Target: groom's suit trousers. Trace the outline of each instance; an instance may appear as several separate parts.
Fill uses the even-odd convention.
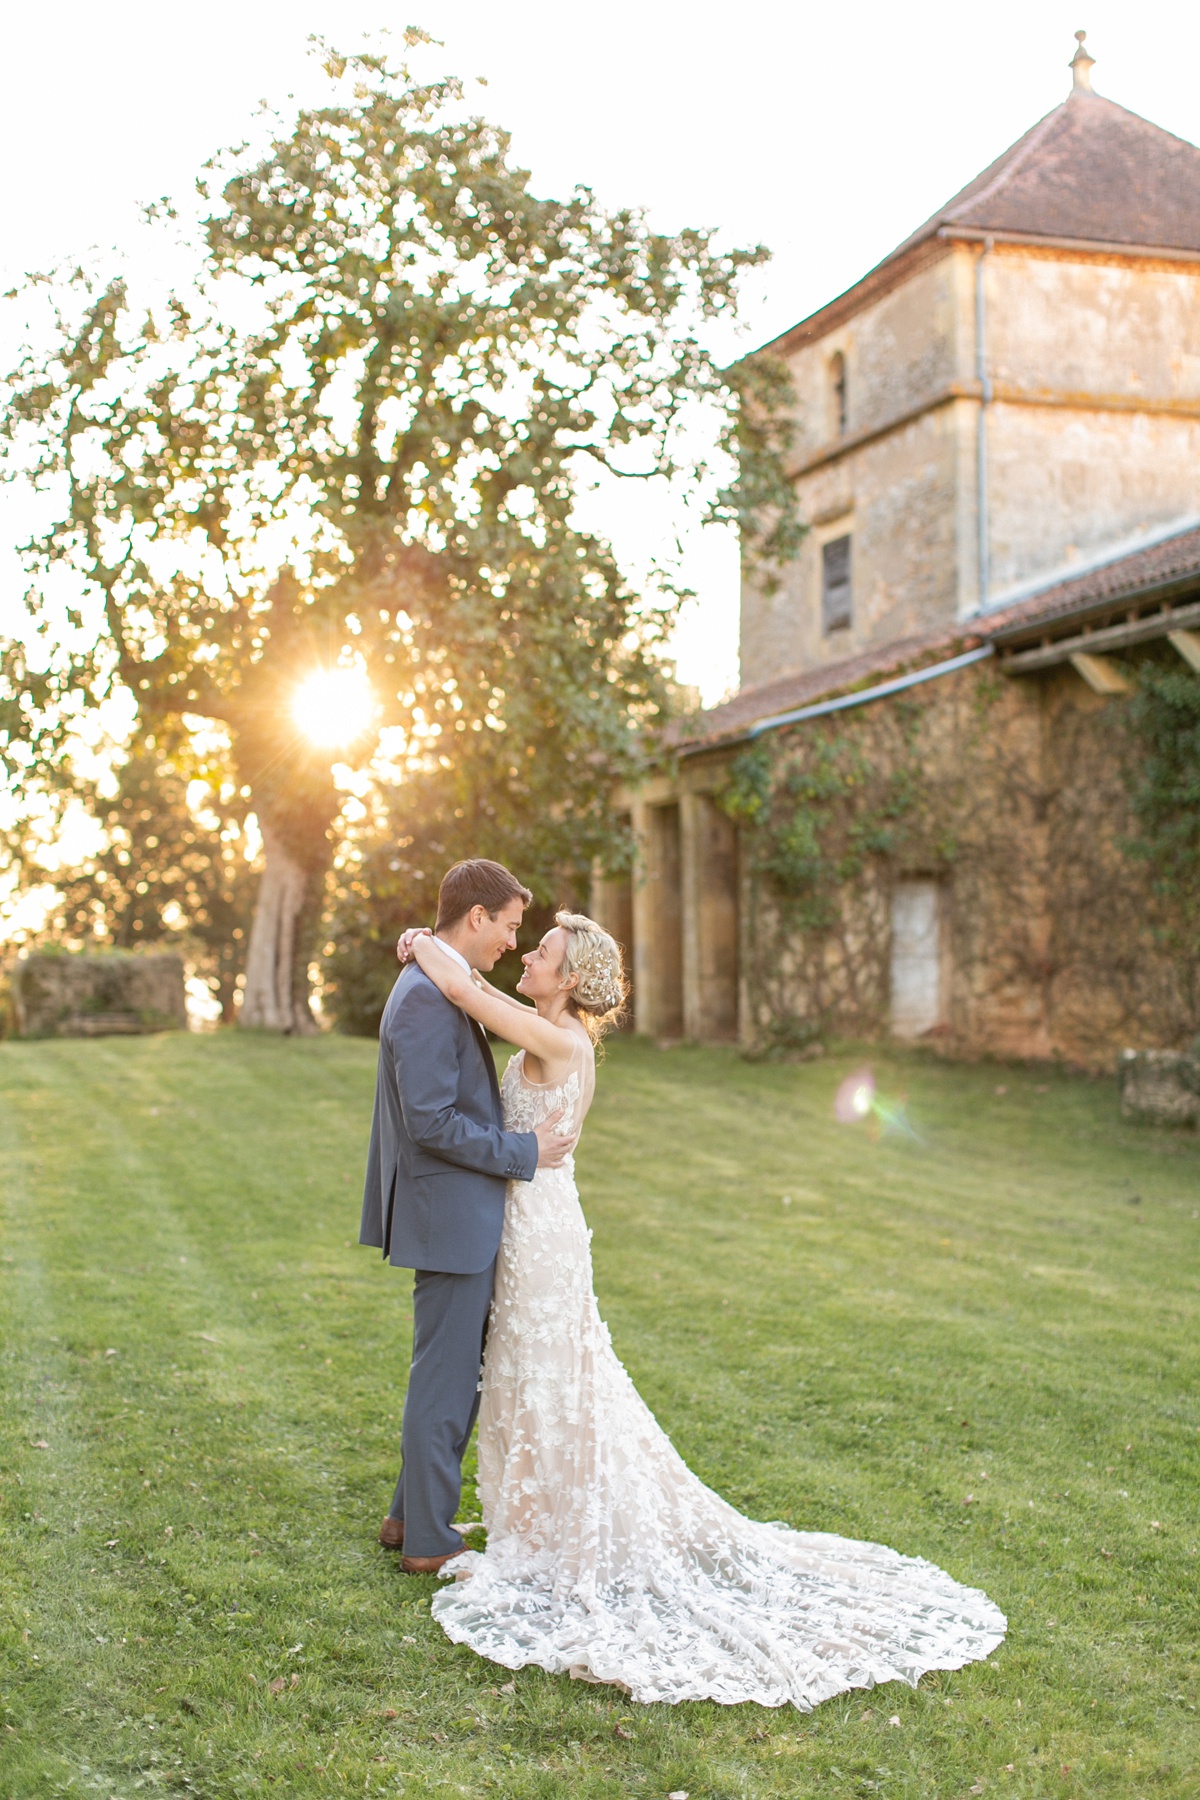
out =
[[[401,1441],[402,1467],[389,1516],[405,1521],[404,1554],[431,1558],[462,1549],[461,1535],[451,1527],[460,1499],[461,1464],[478,1411],[482,1356],[494,1283],[494,1261],[480,1273],[462,1274],[418,1270],[415,1275],[412,1367],[404,1406]]]

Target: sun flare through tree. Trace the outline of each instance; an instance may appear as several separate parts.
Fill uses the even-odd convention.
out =
[[[301,111],[265,149],[215,159],[196,232],[160,210],[157,227],[192,259],[192,276],[164,298],[85,270],[45,288],[56,317],[49,347],[30,352],[8,383],[7,468],[53,499],[57,520],[24,549],[37,635],[6,647],[0,743],[11,782],[52,787],[78,711],[121,691],[136,705],[136,732],[179,748],[198,731],[224,737],[231,784],[262,830],[265,864],[246,966],[242,1024],[284,1031],[313,1030],[308,980],[340,825],[334,763],[369,765],[381,732],[403,746],[398,774],[408,830],[439,844],[457,819],[477,819],[482,850],[515,856],[547,900],[562,868],[586,869],[612,838],[606,795],[639,761],[639,735],[659,717],[665,692],[659,650],[679,596],[668,582],[652,597],[631,594],[607,544],[574,523],[575,491],[591,472],[676,484],[709,516],[758,529],[765,554],[786,554],[794,514],[782,469],[784,379],[764,362],[722,371],[703,343],[709,323],[733,315],[740,277],[763,253],[719,249],[708,232],[653,233],[634,212],[605,212],[584,188],[565,200],[539,199],[509,160],[507,136],[467,110],[460,84],[373,56],[326,56],[330,104]],[[422,33],[407,33],[409,55],[433,54]],[[723,487],[711,469],[725,453],[732,474]],[[520,795],[502,816],[489,797]]]
[[[365,671],[353,668],[320,669],[303,678],[293,694],[292,711],[296,725],[311,744],[326,748],[348,748],[370,734],[376,709],[373,693]]]

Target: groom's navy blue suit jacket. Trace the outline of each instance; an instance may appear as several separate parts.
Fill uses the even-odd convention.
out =
[[[377,1086],[359,1242],[380,1248],[394,1266],[472,1275],[486,1270],[498,1252],[502,1231],[507,1180],[531,1180],[537,1164],[537,1139],[532,1133],[505,1132],[495,1065],[483,1029],[449,1001],[414,962],[401,971],[381,1019]]]

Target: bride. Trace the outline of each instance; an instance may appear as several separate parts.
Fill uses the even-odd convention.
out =
[[[698,1700],[810,1708],[840,1692],[897,1679],[915,1685],[923,1673],[985,1658],[1003,1639],[1007,1621],[983,1592],[961,1586],[934,1565],[875,1544],[748,1520],[699,1480],[674,1449],[618,1360],[595,1299],[588,1231],[570,1160],[510,1185],[483,1368],[477,1463],[487,1550],[462,1553],[444,1567],[455,1583],[433,1599],[433,1612],[451,1639],[510,1669],[528,1665],[626,1689],[638,1702]],[[507,1129],[528,1132],[560,1108],[563,1134],[578,1133],[594,1095],[596,1041],[622,1004],[625,988],[620,952],[612,937],[583,915],[559,912],[556,925],[524,960],[521,1004],[464,970],[427,934],[407,932],[400,946],[453,1003],[518,1049],[505,1071],[502,1094]]]

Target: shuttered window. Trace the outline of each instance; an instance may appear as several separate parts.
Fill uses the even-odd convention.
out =
[[[851,536],[846,535],[826,543],[822,549],[822,616],[823,628],[826,633],[851,626],[852,616],[851,559]]]

